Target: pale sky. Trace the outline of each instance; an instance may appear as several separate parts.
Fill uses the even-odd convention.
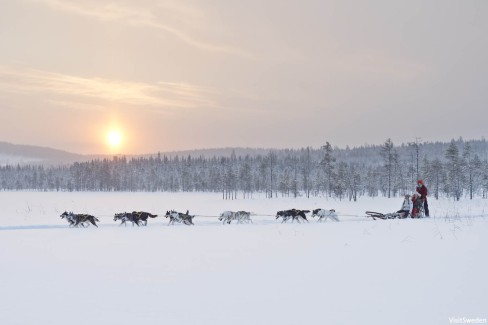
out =
[[[116,153],[136,154],[187,149],[230,147],[258,147],[293,148],[309,146],[319,147],[327,141],[340,147],[382,143],[389,137],[396,144],[414,141],[417,136],[424,141],[448,141],[453,138],[477,139],[488,136],[488,1],[450,0],[369,1],[285,0],[207,0],[203,1],[143,0],[0,0],[0,140],[20,144],[41,145],[83,154]],[[111,149],[106,142],[107,132],[116,128],[122,135],[120,147]]]

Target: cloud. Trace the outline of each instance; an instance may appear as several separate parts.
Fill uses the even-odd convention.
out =
[[[238,48],[221,44],[217,44],[203,40],[195,35],[185,31],[176,24],[172,25],[165,22],[170,19],[163,19],[155,14],[158,10],[165,12],[170,11],[180,18],[179,22],[201,21],[204,16],[201,12],[194,8],[188,6],[176,5],[167,2],[159,3],[152,7],[142,5],[139,1],[136,6],[130,6],[126,4],[116,3],[84,2],[82,3],[65,0],[30,0],[28,1],[44,4],[54,10],[69,12],[75,14],[94,18],[103,21],[115,21],[126,24],[141,27],[156,29],[172,35],[181,41],[195,48],[209,52],[230,54],[251,59],[256,59],[255,55]],[[205,20],[193,30],[203,30],[210,25],[210,20]]]
[[[99,78],[89,78],[69,75],[22,67],[0,66],[0,92],[27,94],[40,93],[45,98],[52,103],[85,102],[113,102],[129,106],[140,106],[165,111],[182,108],[216,107],[215,97],[216,93],[211,89],[183,83],[160,82],[156,83],[132,82]],[[71,97],[70,101],[66,101],[66,97]]]

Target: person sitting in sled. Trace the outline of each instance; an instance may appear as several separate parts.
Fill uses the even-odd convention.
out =
[[[397,213],[401,214],[400,217],[402,218],[406,218],[409,214],[411,210],[412,206],[410,199],[410,195],[406,194],[408,195],[405,195],[404,200],[402,204],[401,208]]]
[[[412,200],[413,206],[411,216],[413,218],[417,218],[419,217],[418,214],[420,211],[423,205],[423,203],[420,197],[417,193],[414,193],[412,196]]]

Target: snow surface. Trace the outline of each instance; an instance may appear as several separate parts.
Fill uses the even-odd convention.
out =
[[[373,220],[364,217],[364,211],[393,212],[400,208],[403,199],[362,198],[357,202],[341,201],[325,198],[264,198],[224,200],[216,193],[86,193],[0,192],[2,207],[0,214],[0,324],[254,324],[450,324],[455,317],[488,319],[487,276],[488,221],[488,200],[430,200],[431,219]],[[115,212],[142,210],[162,215],[169,208],[196,215],[195,226],[167,226],[168,219],[161,217],[149,220],[148,227],[121,227],[112,219]],[[290,209],[336,208],[342,222],[317,223],[313,218],[309,224],[282,224],[274,219],[276,210]],[[99,228],[70,228],[58,217],[64,210],[93,214],[101,220]],[[223,225],[214,217],[226,210],[245,210],[254,212],[253,224]]]

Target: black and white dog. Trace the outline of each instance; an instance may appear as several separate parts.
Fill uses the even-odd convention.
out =
[[[166,218],[170,218],[169,224],[168,225],[174,224],[174,222],[185,223],[183,224],[190,225],[194,225],[193,222],[194,215],[189,215],[189,211],[187,210],[185,214],[171,210],[172,211],[167,211],[165,215]]]
[[[135,223],[138,227],[139,226],[139,222],[138,221],[132,213],[124,212],[122,213],[116,213],[114,216],[114,221],[118,221],[119,220],[121,221],[120,226],[124,224],[125,226],[127,225],[126,222],[132,222],[132,226],[134,226]]]
[[[239,211],[235,212],[231,211],[224,211],[218,218],[224,225],[225,223],[230,224],[235,219],[238,224],[243,223],[252,223],[252,221],[250,217],[251,213],[246,211]]]
[[[334,221],[339,222],[338,216],[337,215],[334,209],[327,210],[323,209],[315,209],[314,211],[313,209],[312,217],[318,217],[318,222],[326,221],[329,218]]]
[[[290,218],[292,220],[292,224],[295,219],[300,224],[300,220],[309,222],[305,214],[310,212],[310,210],[303,210],[291,209],[289,210],[278,211],[276,214],[276,219],[277,219],[281,217],[283,219],[282,222],[283,223],[287,222]]]
[[[147,212],[140,211],[138,212],[134,211],[130,213],[126,212],[122,213],[118,213],[114,215],[114,221],[121,220],[121,224],[120,225],[124,224],[126,226],[126,221],[132,222],[132,225],[137,224],[135,225],[140,226],[140,223],[147,227],[147,221],[149,217],[154,218],[158,216]]]
[[[132,214],[137,221],[139,222],[143,222],[146,227],[147,225],[148,218],[155,218],[159,215],[155,215],[148,212],[141,211],[135,212],[137,211],[133,211]]]
[[[74,214],[73,212],[69,212],[65,211],[59,216],[63,219],[65,219],[69,222],[69,227],[86,227],[90,225],[90,223],[97,227],[98,227],[96,223],[97,222],[99,222],[99,219],[91,215],[85,214]]]

